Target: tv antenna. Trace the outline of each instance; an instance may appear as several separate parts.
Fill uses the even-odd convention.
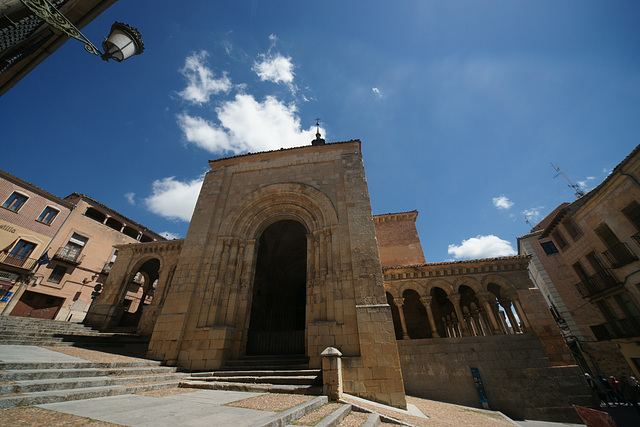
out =
[[[529,227],[533,227],[532,226],[527,216],[527,214],[524,214],[524,219],[526,223],[526,225],[527,223]]]
[[[551,162],[550,162],[552,166],[557,173],[553,178],[555,179],[556,178],[561,175],[565,178],[568,183],[568,186],[572,188],[575,192],[576,199],[577,198],[579,198],[585,195],[584,191],[583,191],[569,179],[565,173],[556,165],[555,165]]]

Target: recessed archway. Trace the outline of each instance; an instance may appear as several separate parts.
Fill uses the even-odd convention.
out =
[[[306,306],[307,248],[306,229],[301,223],[291,220],[282,220],[272,224],[266,228],[260,237],[255,272],[249,329],[247,337],[247,355],[305,354],[305,314]]]

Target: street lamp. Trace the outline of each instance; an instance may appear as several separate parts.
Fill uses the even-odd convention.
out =
[[[99,56],[106,61],[110,59],[120,62],[134,55],[141,54],[144,50],[144,46],[139,31],[135,28],[123,23],[116,22],[112,25],[110,34],[102,44],[105,53],[100,52],[97,47],[90,42],[70,21],[47,0],[22,0],[20,1],[36,15],[55,28],[63,32],[69,36],[78,40],[85,44],[84,48],[88,52]]]

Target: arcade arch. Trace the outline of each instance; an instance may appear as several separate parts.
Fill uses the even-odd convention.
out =
[[[391,307],[397,339],[409,339],[468,336],[484,336],[500,334],[517,334],[526,332],[528,323],[513,285],[506,279],[496,275],[491,275],[480,281],[473,278],[459,278],[452,284],[444,280],[438,279],[421,283],[405,283],[397,287],[387,285],[387,301]]]

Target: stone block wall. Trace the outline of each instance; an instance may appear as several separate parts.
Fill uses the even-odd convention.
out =
[[[515,335],[498,335],[486,337],[469,337],[398,341],[398,348],[407,395],[481,408],[481,406],[470,368],[478,367],[491,410],[498,410],[515,419],[532,419],[576,423],[581,422],[571,404],[590,406],[597,404],[578,366],[552,366],[539,340],[532,334]]]

